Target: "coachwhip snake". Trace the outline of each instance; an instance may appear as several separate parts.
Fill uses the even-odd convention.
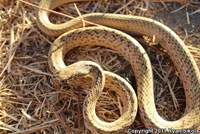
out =
[[[136,16],[102,13],[94,13],[83,15],[78,19],[74,19],[62,24],[55,24],[51,23],[48,17],[49,13],[45,10],[39,9],[37,19],[37,23],[40,29],[45,33],[51,36],[56,36],[61,35],[54,43],[50,49],[49,58],[50,67],[53,71],[58,70],[64,70],[65,73],[72,71],[67,69],[65,70],[66,66],[63,61],[63,55],[73,48],[75,47],[87,45],[93,45],[104,46],[115,50],[126,59],[130,63],[135,74],[138,92],[137,91],[140,116],[146,128],[165,128],[180,129],[187,128],[192,129],[200,127],[200,72],[192,56],[182,40],[171,29],[159,22],[148,18]],[[175,121],[166,121],[160,116],[156,110],[154,99],[153,82],[153,76],[150,61],[144,49],[130,36],[117,30],[120,30],[132,34],[146,35],[154,38],[168,53],[179,74],[179,76],[183,84],[186,97],[186,105],[185,114],[179,119]],[[112,129],[115,130],[116,125],[112,127],[105,123],[94,124],[98,122],[102,122],[98,119],[96,119],[94,111],[89,113],[91,118],[86,117],[87,122],[92,122],[88,127],[92,124],[101,131],[106,132],[106,131],[111,132]],[[40,3],[40,7],[48,9],[52,9],[65,3],[80,1],[89,1],[87,0],[42,0]],[[104,26],[83,28],[83,24],[82,20],[98,24]],[[85,25],[89,26],[92,25],[86,22]],[[88,116],[88,114],[83,112],[84,116]],[[78,71],[81,68],[77,67]],[[89,103],[93,104],[95,103],[91,102]]]

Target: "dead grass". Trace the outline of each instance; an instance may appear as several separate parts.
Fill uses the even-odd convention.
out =
[[[0,71],[0,134],[5,134],[10,133],[14,134],[33,133],[37,134],[41,133],[43,134],[54,133],[58,134],[67,133],[89,134],[90,132],[84,127],[82,113],[82,106],[84,98],[87,92],[87,88],[79,85],[56,84],[48,67],[47,59],[49,47],[55,39],[44,34],[39,30],[35,22],[36,7],[22,3],[18,0],[0,0]],[[169,120],[176,120],[183,114],[185,105],[185,99],[182,85],[173,66],[166,53],[156,45],[150,45],[141,37],[137,37],[145,48],[150,57],[153,66],[155,90],[155,97],[157,109],[160,115]],[[77,7],[82,14],[92,12],[107,12],[145,16],[153,18],[157,11],[167,9],[171,5],[164,3],[166,0],[161,0],[157,3],[151,3],[140,0],[121,1],[117,0],[115,1],[111,0],[106,2],[88,2],[77,4]],[[85,59],[91,60],[97,62],[106,70],[112,71],[120,75],[132,83],[133,87],[136,88],[134,83],[133,74],[127,61],[125,60],[110,49],[98,47],[92,47],[88,48],[78,48],[70,52],[66,57],[66,63],[69,64],[78,60]],[[122,107],[120,98],[108,89],[105,89],[97,106],[97,114],[103,120],[112,121],[120,117]],[[199,43],[200,31],[199,27],[191,33],[183,34],[186,32],[177,32],[185,41],[200,68],[200,45]],[[57,11],[59,11],[70,16],[77,16],[77,10],[72,3],[68,5],[60,7]],[[56,23],[61,23],[69,19],[55,14],[51,16],[52,21]],[[144,129],[144,127],[138,115],[136,120],[130,128],[139,129]],[[192,0],[182,4],[183,8],[191,5],[197,7],[198,1]],[[27,1],[38,6],[39,0],[27,0]],[[178,8],[174,13],[180,9]],[[179,3],[181,0],[177,0]]]

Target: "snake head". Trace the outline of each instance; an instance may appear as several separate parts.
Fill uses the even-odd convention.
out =
[[[82,76],[90,75],[97,71],[99,71],[99,67],[101,70],[101,67],[97,64],[93,62],[89,61],[80,61],[78,62],[77,62],[65,67],[66,68],[60,69],[57,73],[59,78],[62,80],[72,81],[79,77],[84,77]]]

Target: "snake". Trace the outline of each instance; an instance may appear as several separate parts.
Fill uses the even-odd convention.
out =
[[[108,13],[91,13],[83,15],[61,24],[53,24],[49,19],[49,14],[48,10],[54,9],[60,5],[74,2],[89,1],[87,0],[41,0],[37,14],[36,22],[41,31],[50,36],[59,36],[54,42],[49,51],[49,65],[52,71],[58,70],[62,71],[64,69],[65,74],[69,73],[70,77],[77,76],[76,70],[80,70],[84,66],[74,67],[74,69],[69,70],[63,61],[64,54],[76,47],[90,45],[94,45],[103,46],[114,50],[126,60],[130,63],[136,80],[138,105],[139,105],[139,113],[142,121],[146,128],[153,129],[159,128],[164,129],[176,129],[181,130],[185,128],[190,129],[197,129],[200,125],[200,71],[194,59],[185,44],[175,32],[165,25],[155,20],[140,16],[125,15]],[[156,109],[154,97],[153,74],[150,60],[146,52],[136,40],[129,35],[145,35],[154,38],[160,45],[167,52],[175,67],[183,84],[186,102],[185,112],[182,117],[174,121],[170,121],[166,120],[159,115]],[[83,110],[84,117],[88,128],[91,126],[97,127],[98,133],[99,131],[111,133],[121,127],[126,126],[126,120],[121,120],[121,123],[112,126],[107,123],[102,121],[95,116],[95,111],[89,112],[88,110]],[[91,98],[88,98],[88,104],[95,104]],[[108,80],[113,81],[114,77],[110,76]],[[85,109],[88,105],[84,102]],[[98,26],[93,25],[98,23]],[[69,72],[74,71],[74,74]],[[96,80],[96,86],[98,85]],[[96,79],[100,77],[96,77]],[[94,89],[95,84],[93,86]]]

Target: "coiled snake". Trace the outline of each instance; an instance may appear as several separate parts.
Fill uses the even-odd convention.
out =
[[[200,72],[192,56],[182,40],[168,27],[157,21],[143,17],[104,13],[94,13],[83,15],[78,19],[74,19],[62,24],[52,24],[49,20],[48,15],[49,13],[45,10],[39,9],[37,19],[37,23],[40,29],[45,33],[51,36],[56,36],[61,35],[56,40],[52,46],[49,53],[49,63],[52,71],[60,70],[60,77],[64,79],[74,76],[91,73],[96,75],[96,82],[93,87],[103,86],[103,84],[98,85],[97,83],[103,80],[103,76],[107,72],[103,73],[100,67],[93,62],[89,63],[85,61],[87,67],[82,66],[81,62],[72,64],[68,69],[63,61],[63,55],[73,48],[78,46],[93,45],[104,46],[115,50],[128,61],[129,61],[135,74],[138,92],[137,93],[138,97],[139,111],[142,120],[147,128],[166,128],[179,129],[188,128],[192,129],[200,127]],[[155,107],[153,85],[153,76],[150,61],[145,51],[138,42],[128,35],[117,30],[125,31],[123,32],[131,33],[153,37],[154,36],[156,40],[168,53],[179,74],[179,76],[183,84],[186,97],[186,107],[184,116],[175,121],[167,121],[160,117]],[[99,94],[100,91],[93,91],[92,95],[87,97],[88,101],[84,102],[85,108],[83,113],[85,117],[87,127],[93,130],[90,126],[95,126],[98,132],[108,132],[120,130],[123,125],[127,126],[126,120],[130,120],[136,116],[133,114],[124,120],[119,119],[114,125],[101,121],[96,116],[94,108],[96,103],[92,96],[94,97],[94,94]],[[40,3],[40,7],[49,9],[53,9],[58,6],[66,3],[78,1],[88,1],[86,0],[42,0]],[[84,20],[104,26],[82,28],[82,20]],[[115,79],[115,75],[111,73],[106,75],[111,79]],[[135,96],[132,93],[132,97],[126,98],[133,102],[134,99],[129,99]],[[130,106],[130,102],[126,102],[128,107],[135,109]],[[102,80],[99,81],[99,75],[101,75]],[[121,83],[125,83],[119,76]],[[86,27],[92,24],[85,23]],[[92,66],[97,69],[91,69]],[[89,104],[93,105],[90,108]]]

